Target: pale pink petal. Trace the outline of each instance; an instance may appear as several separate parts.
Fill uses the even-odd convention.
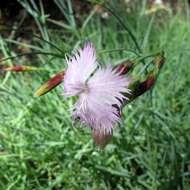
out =
[[[92,43],[86,43],[83,49],[81,49],[73,56],[68,60],[67,61],[68,67],[65,74],[64,81],[64,91],[66,96],[72,96],[76,95],[81,92],[81,91],[84,87],[84,85],[86,81],[97,67],[96,54],[95,49]]]
[[[119,75],[110,65],[106,68],[102,68],[98,69],[94,75],[90,78],[87,84],[87,90],[79,95],[79,99],[75,105],[75,109],[74,116],[80,117],[81,121],[88,125],[92,128],[104,133],[112,133],[112,130],[116,123],[120,121],[120,116],[117,108],[121,109],[122,101],[128,99],[122,93],[130,93],[127,87],[131,81],[123,76]]]

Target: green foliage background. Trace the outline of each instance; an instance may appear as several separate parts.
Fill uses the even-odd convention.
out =
[[[91,40],[95,45],[99,53],[99,58],[103,64],[111,63],[116,65],[126,58],[134,59],[134,55],[129,51],[121,51],[102,53],[102,50],[110,50],[124,48],[131,50],[137,50],[127,31],[121,26],[113,15],[109,14],[107,18],[102,18],[102,12],[97,13],[91,4],[89,13],[78,12],[80,23],[72,13],[76,2],[68,0],[64,1],[58,0],[54,1],[66,19],[62,22],[55,22],[44,8],[42,1],[35,7],[31,2],[19,0],[19,2],[37,23],[42,38],[57,46],[62,52],[56,49],[44,41],[37,38],[31,34],[31,43],[22,42],[15,38],[0,37],[0,50],[3,57],[15,56],[19,55],[14,47],[26,47],[32,52],[38,51],[59,54],[62,58],[49,55],[36,55],[30,60],[20,57],[2,62],[2,64],[13,65],[33,65],[44,69],[37,72],[23,73],[6,73],[5,77],[0,77],[0,189],[13,190],[55,190],[68,189],[103,190],[114,189],[123,190],[130,189],[134,190],[179,189],[190,189],[190,93],[190,17],[187,2],[179,3],[182,8],[175,13],[170,6],[168,12],[160,11],[154,14],[144,14],[148,7],[148,3],[143,1],[126,4],[113,1],[106,3],[130,30],[135,35],[144,55],[164,50],[166,61],[155,86],[150,93],[145,94],[124,108],[123,113],[123,128],[119,127],[115,129],[112,142],[103,150],[93,145],[90,130],[77,128],[73,128],[69,110],[74,100],[65,100],[62,94],[62,85],[46,95],[39,98],[33,96],[36,89],[53,75],[66,67],[65,60],[65,54],[70,54],[73,48],[81,47],[85,40]],[[48,23],[54,23],[59,29],[53,29]]]

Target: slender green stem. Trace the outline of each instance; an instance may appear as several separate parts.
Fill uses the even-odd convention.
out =
[[[21,31],[21,33],[25,34],[29,34],[33,36],[31,37],[34,37],[48,44],[60,52],[64,54],[65,54],[65,52],[54,44],[43,38],[39,36],[28,31]],[[18,29],[10,28],[12,29],[1,29],[0,31],[16,31],[16,32],[20,30]]]
[[[60,52],[64,54],[66,53],[61,49],[57,47],[57,46],[52,43],[37,35],[33,34],[32,35],[32,36],[41,40],[45,42],[56,49]]]
[[[140,62],[148,58],[156,56],[158,53],[158,52],[150,54],[149,54],[141,57],[136,60],[136,61]]]
[[[98,54],[111,53],[113,52],[124,51],[130,52],[136,54],[134,55],[140,56],[138,53],[133,50],[129,49],[121,48],[117,49],[113,49],[107,50],[101,50],[96,53]]]
[[[29,55],[41,55],[39,54],[44,55],[48,55],[55,56],[61,58],[65,58],[59,54],[47,52],[28,52],[26,53],[18,54],[14,56],[10,56],[2,59],[0,59],[0,62],[6,61],[11,59],[15,59],[15,58],[24,56]]]
[[[117,20],[124,29],[126,30],[133,41],[136,47],[140,54],[141,52],[142,54],[142,51],[139,44],[138,43],[135,36],[134,35],[128,26],[126,26],[119,16],[109,7],[104,5],[104,8],[110,12]]]

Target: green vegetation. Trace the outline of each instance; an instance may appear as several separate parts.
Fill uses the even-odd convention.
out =
[[[64,1],[54,0],[65,18],[65,22],[59,22],[46,15],[42,2],[38,5],[19,0],[21,4],[34,19],[39,28],[38,37],[41,33],[43,40],[30,33],[30,42],[20,41],[14,35],[10,37],[0,36],[0,46],[1,58],[19,55],[17,48],[26,48],[26,51],[31,52],[33,56],[24,56],[0,62],[0,64],[38,66],[44,70],[17,73],[11,72],[4,73],[0,71],[0,168],[0,190],[59,190],[63,189],[76,190],[106,190],[113,189],[124,190],[128,189],[135,190],[168,190],[181,189],[190,190],[190,184],[190,76],[190,13],[186,4],[181,5],[181,9],[174,14],[172,10],[147,15],[143,14],[148,7],[145,0],[139,4],[131,3],[130,11],[126,11],[127,4],[111,3],[109,5],[114,12],[133,33],[142,51],[142,56],[147,55],[161,51],[165,52],[166,62],[162,69],[156,84],[152,90],[125,107],[123,111],[123,127],[116,127],[111,143],[102,151],[93,144],[90,129],[73,128],[69,110],[73,103],[72,99],[66,100],[62,97],[63,90],[61,85],[49,93],[41,97],[34,97],[35,90],[55,74],[65,69],[65,54],[70,54],[73,49],[81,46],[85,40],[90,40],[95,44],[102,64],[112,63],[117,64],[127,58],[132,59],[137,55],[128,50],[138,51],[128,32],[119,23],[115,16],[109,14],[107,18],[101,18],[104,13],[96,12],[93,5],[89,5],[90,9],[88,15],[82,11],[77,13],[80,17],[79,21],[72,15],[74,4],[69,0]],[[105,53],[104,50],[122,49],[124,48],[129,51],[112,51]],[[40,54],[34,52],[48,52],[48,55]],[[56,24],[56,29],[50,26]]]

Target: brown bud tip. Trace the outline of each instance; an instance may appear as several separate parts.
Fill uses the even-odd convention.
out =
[[[164,52],[160,52],[162,53],[159,53],[155,56],[154,61],[155,64],[157,69],[159,70],[159,68],[160,70],[163,65],[165,61]]]
[[[0,70],[4,70],[9,66],[2,65],[0,65]]]
[[[41,96],[47,93],[53,89],[61,83],[64,77],[64,71],[63,71],[59,73],[50,79],[35,92],[35,96]]]
[[[106,134],[98,130],[95,130],[95,128],[92,132],[93,139],[95,144],[101,148],[102,149],[104,149],[107,144],[111,141],[113,135],[112,131],[110,134]]]

